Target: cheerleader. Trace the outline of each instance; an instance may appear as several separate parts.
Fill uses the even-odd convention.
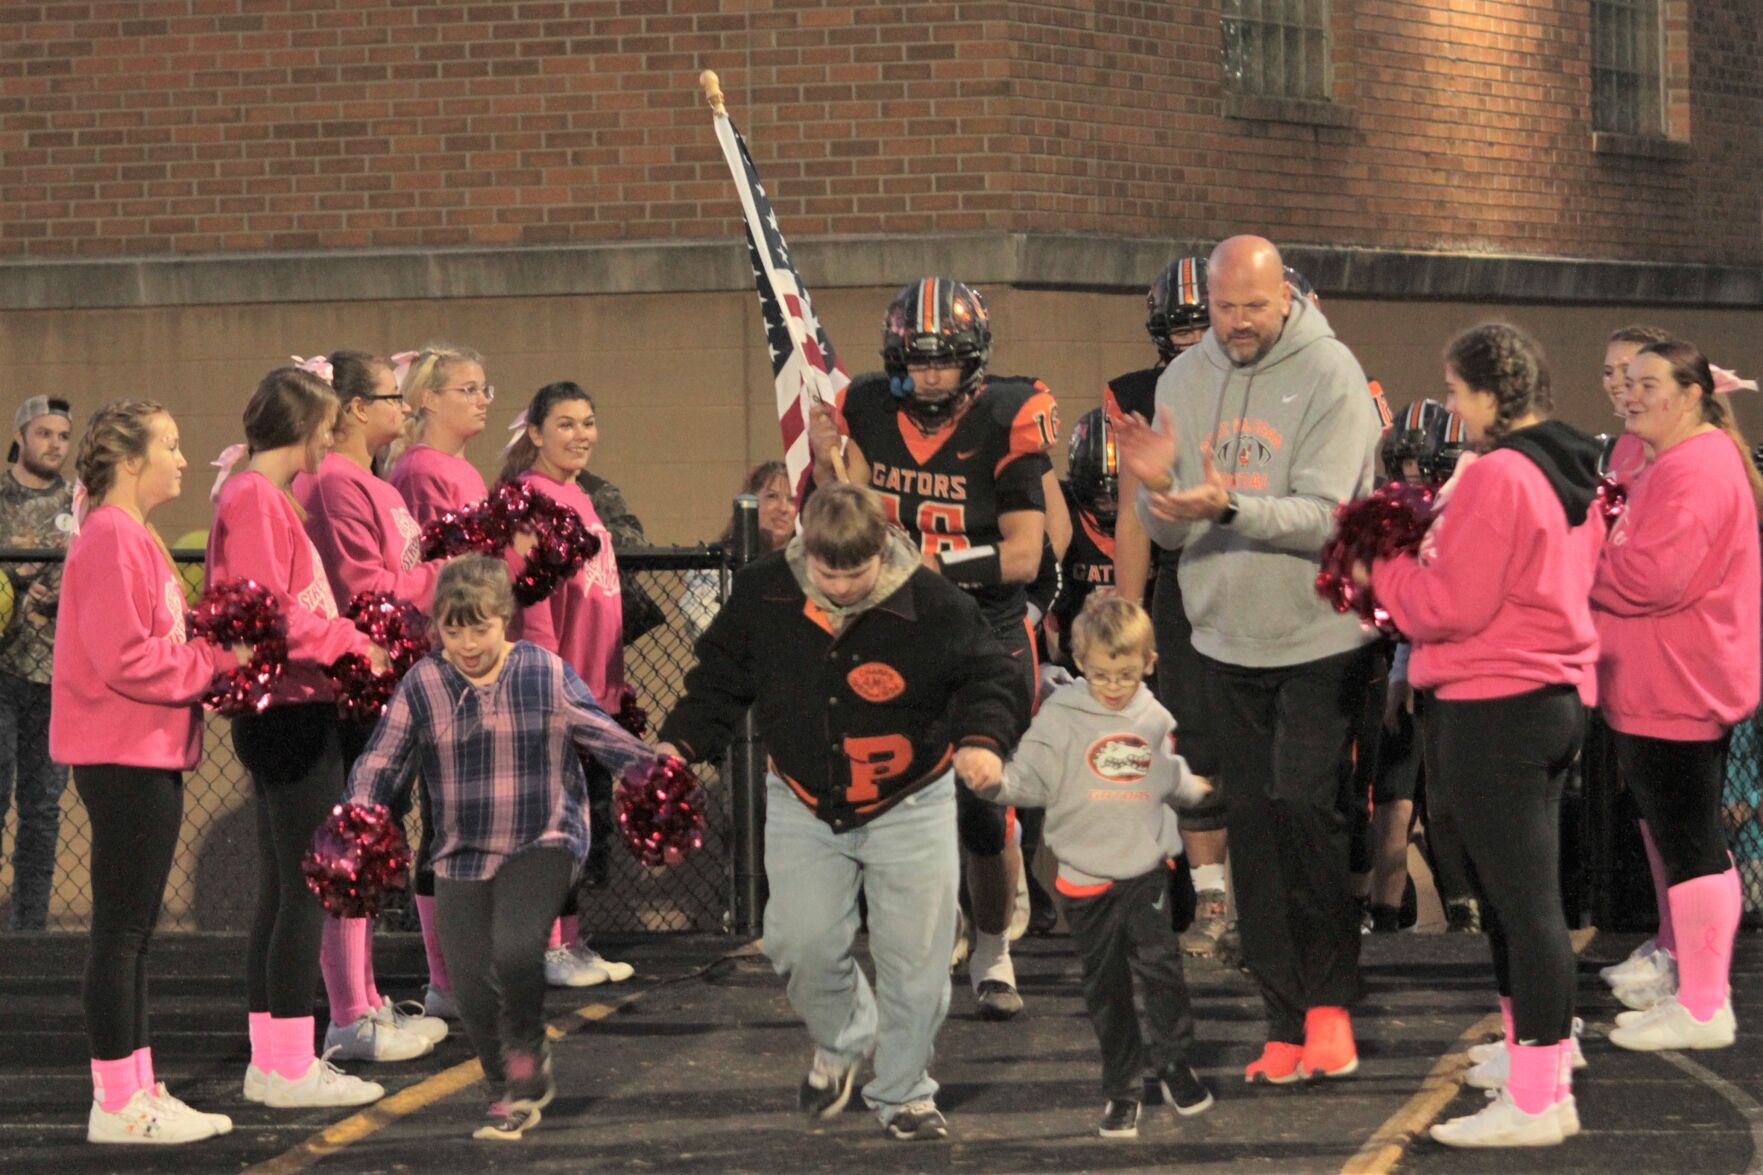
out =
[[[506,639],[514,603],[503,563],[485,556],[467,556],[447,564],[435,588],[432,616],[443,648],[408,671],[351,777],[351,797],[355,802],[390,804],[415,773],[427,781],[435,820],[436,909],[442,944],[464,1022],[489,1082],[501,1092],[477,1138],[519,1139],[555,1094],[546,1039],[542,945],[570,890],[589,843],[583,757],[611,771],[650,767],[656,754],[607,718],[575,671],[555,655],[529,642]]]
[[[1639,807],[1661,913],[1659,949],[1639,961],[1614,989],[1631,1011],[1620,1015],[1609,1040],[1622,1048],[1645,1050],[1730,1047],[1737,1033],[1728,986],[1733,942],[1742,911],[1741,881],[1728,853],[1721,825],[1721,799],[1731,728],[1755,709],[1759,699],[1759,560],[1754,471],[1744,443],[1726,434],[1731,415],[1717,391],[1716,372],[1693,344],[1673,340],[1645,344],[1630,361],[1624,389],[1625,435],[1641,446],[1644,463],[1627,475],[1628,501],[1601,556],[1592,602],[1603,650],[1598,673],[1605,720],[1611,728],[1618,774]]]
[[[385,592],[427,610],[440,563],[420,561],[420,529],[397,491],[373,473],[373,456],[401,435],[410,410],[399,392],[391,363],[384,358],[345,350],[304,365],[330,382],[341,404],[331,447],[315,476],[299,473],[292,484],[294,497],[306,512],[306,529],[320,555],[335,598],[345,603],[361,592]],[[425,1056],[448,1032],[444,1020],[426,1015],[418,1002],[395,1005],[378,992],[372,957],[372,923],[367,918],[326,918],[320,958],[331,1016],[325,1046],[343,1060],[395,1061]],[[341,730],[344,768],[351,767],[372,733],[374,722],[344,719]]]
[[[496,389],[486,379],[481,354],[471,349],[446,343],[428,343],[421,351],[392,357],[404,368],[399,390],[410,410],[401,440],[389,448],[392,462],[388,479],[421,528],[444,514],[480,502],[488,495],[483,476],[463,454],[468,442],[483,432]],[[426,789],[419,783],[416,791],[423,816],[423,830],[416,857],[415,898],[429,973],[423,1004],[428,1016],[455,1019],[458,1014],[435,922],[431,824]]]
[[[1585,704],[1595,699],[1597,640],[1587,599],[1605,529],[1594,503],[1599,445],[1567,425],[1547,419],[1553,405],[1548,372],[1538,345],[1514,327],[1490,323],[1460,335],[1446,351],[1447,406],[1461,417],[1473,442],[1488,450],[1463,472],[1417,554],[1377,562],[1369,577],[1379,603],[1413,644],[1408,680],[1425,695],[1429,800],[1451,817],[1463,842],[1493,957],[1507,1039],[1500,1093],[1481,1112],[1432,1127],[1433,1139],[1458,1148],[1556,1145],[1580,1128],[1570,1085],[1575,964],[1559,890],[1559,811],[1563,785],[1582,742]]]
[[[252,1052],[244,1083],[245,1098],[279,1108],[362,1105],[384,1096],[382,1086],[350,1077],[315,1055],[313,1007],[325,914],[305,885],[301,861],[314,832],[338,798],[345,778],[338,720],[332,690],[321,668],[346,653],[365,655],[379,672],[388,668],[386,655],[339,613],[320,558],[303,527],[303,512],[289,492],[296,473],[315,473],[330,446],[338,399],[328,384],[311,373],[287,366],[266,374],[244,411],[245,443],[224,455],[207,555],[210,583],[248,577],[271,591],[286,618],[289,663],[265,710],[232,719],[233,748],[253,781],[260,855],[259,891],[246,965]],[[228,476],[241,448],[250,460],[240,474]]]
[[[203,723],[198,700],[217,671],[248,661],[249,651],[186,643],[183,588],[165,545],[148,520],[156,509],[179,496],[184,459],[175,422],[158,403],[119,399],[97,411],[79,446],[76,467],[85,498],[93,505],[67,555],[51,687],[50,749],[55,762],[69,765],[90,822],[92,919],[82,998],[91,1051],[93,1094],[86,1137],[93,1143],[177,1144],[230,1132],[229,1117],[197,1112],[173,1096],[155,1077],[146,1006],[148,949],[176,849],[183,807],[183,777],[201,758]]]
[[[547,599],[517,613],[510,633],[555,653],[580,674],[596,701],[613,698],[623,683],[622,604],[612,541],[590,498],[577,482],[598,438],[595,408],[589,393],[577,384],[565,380],[541,387],[515,425],[520,430],[508,448],[501,480],[523,483],[574,510],[600,544],[597,555]],[[580,939],[579,919],[570,907],[555,929],[546,956],[547,980],[557,986],[585,986],[627,980],[635,970],[627,963],[605,959]],[[610,778],[589,767],[589,786],[595,812],[594,832],[603,837],[610,832]]]

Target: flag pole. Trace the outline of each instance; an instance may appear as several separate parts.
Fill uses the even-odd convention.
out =
[[[715,118],[726,120],[728,116],[725,99],[717,72],[706,68],[699,75],[699,84]],[[830,457],[833,468],[839,481],[848,483],[850,479],[844,460],[841,441],[840,445],[832,450]],[[809,389],[816,405],[825,408],[825,402],[817,389]]]

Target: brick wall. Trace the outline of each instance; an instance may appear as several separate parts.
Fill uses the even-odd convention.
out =
[[[0,44],[0,258],[54,258],[231,251],[518,245],[735,236],[732,195],[693,80],[700,67],[716,67],[792,236],[1053,230],[1207,238],[1252,225],[1288,241],[1740,264],[1763,262],[1757,177],[1763,174],[1763,72],[1753,58],[1763,27],[1757,0],[1671,0],[1672,134],[1689,142],[1686,159],[1595,153],[1589,123],[1589,20],[1586,0],[1334,0],[1334,126],[1225,117],[1216,0],[993,0],[971,3],[786,0],[97,0],[7,4]]]

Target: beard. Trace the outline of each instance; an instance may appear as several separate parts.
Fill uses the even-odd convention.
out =
[[[34,477],[47,481],[51,481],[61,476],[62,468],[61,462],[50,466],[45,460],[27,452],[22,454],[19,463],[25,471]]]

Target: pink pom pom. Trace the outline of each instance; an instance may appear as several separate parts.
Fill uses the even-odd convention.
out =
[[[189,634],[229,649],[242,643],[254,651],[250,663],[217,673],[201,700],[203,704],[229,718],[263,711],[268,705],[273,687],[285,671],[287,662],[286,621],[273,594],[265,587],[245,578],[212,585],[186,618]]]
[[[621,780],[614,795],[617,823],[627,846],[642,864],[651,868],[676,865],[701,846],[706,825],[704,812],[706,800],[702,786],[683,761],[673,755],[656,759],[646,770],[631,768]]]
[[[1377,606],[1370,588],[1353,582],[1352,569],[1361,562],[1369,566],[1376,560],[1388,559],[1417,550],[1432,522],[1433,491],[1428,487],[1392,481],[1368,496],[1345,504],[1336,511],[1337,529],[1322,550],[1315,590],[1339,612],[1352,611],[1387,634],[1396,632],[1387,612]]]
[[[529,482],[500,482],[485,500],[462,511],[445,513],[423,530],[423,558],[448,558],[470,552],[497,555],[509,546],[519,530],[532,532],[535,543],[512,584],[517,603],[526,608],[544,600],[599,552],[600,540],[588,530],[574,510],[531,488]]]
[[[1612,523],[1626,511],[1628,492],[1627,487],[1612,476],[1605,476],[1600,482],[1595,494],[1596,504],[1607,523]]]
[[[403,675],[429,652],[430,644],[426,635],[427,618],[412,604],[385,592],[362,592],[351,600],[345,613],[361,631],[387,652],[392,666],[386,673],[375,673],[366,657],[351,653],[338,658],[326,671],[334,684],[339,711],[345,718],[369,722],[377,720],[383,713]]]
[[[337,804],[314,834],[312,846],[301,859],[306,882],[326,910],[340,917],[373,917],[389,892],[405,888],[411,856],[401,828],[383,805]]]

